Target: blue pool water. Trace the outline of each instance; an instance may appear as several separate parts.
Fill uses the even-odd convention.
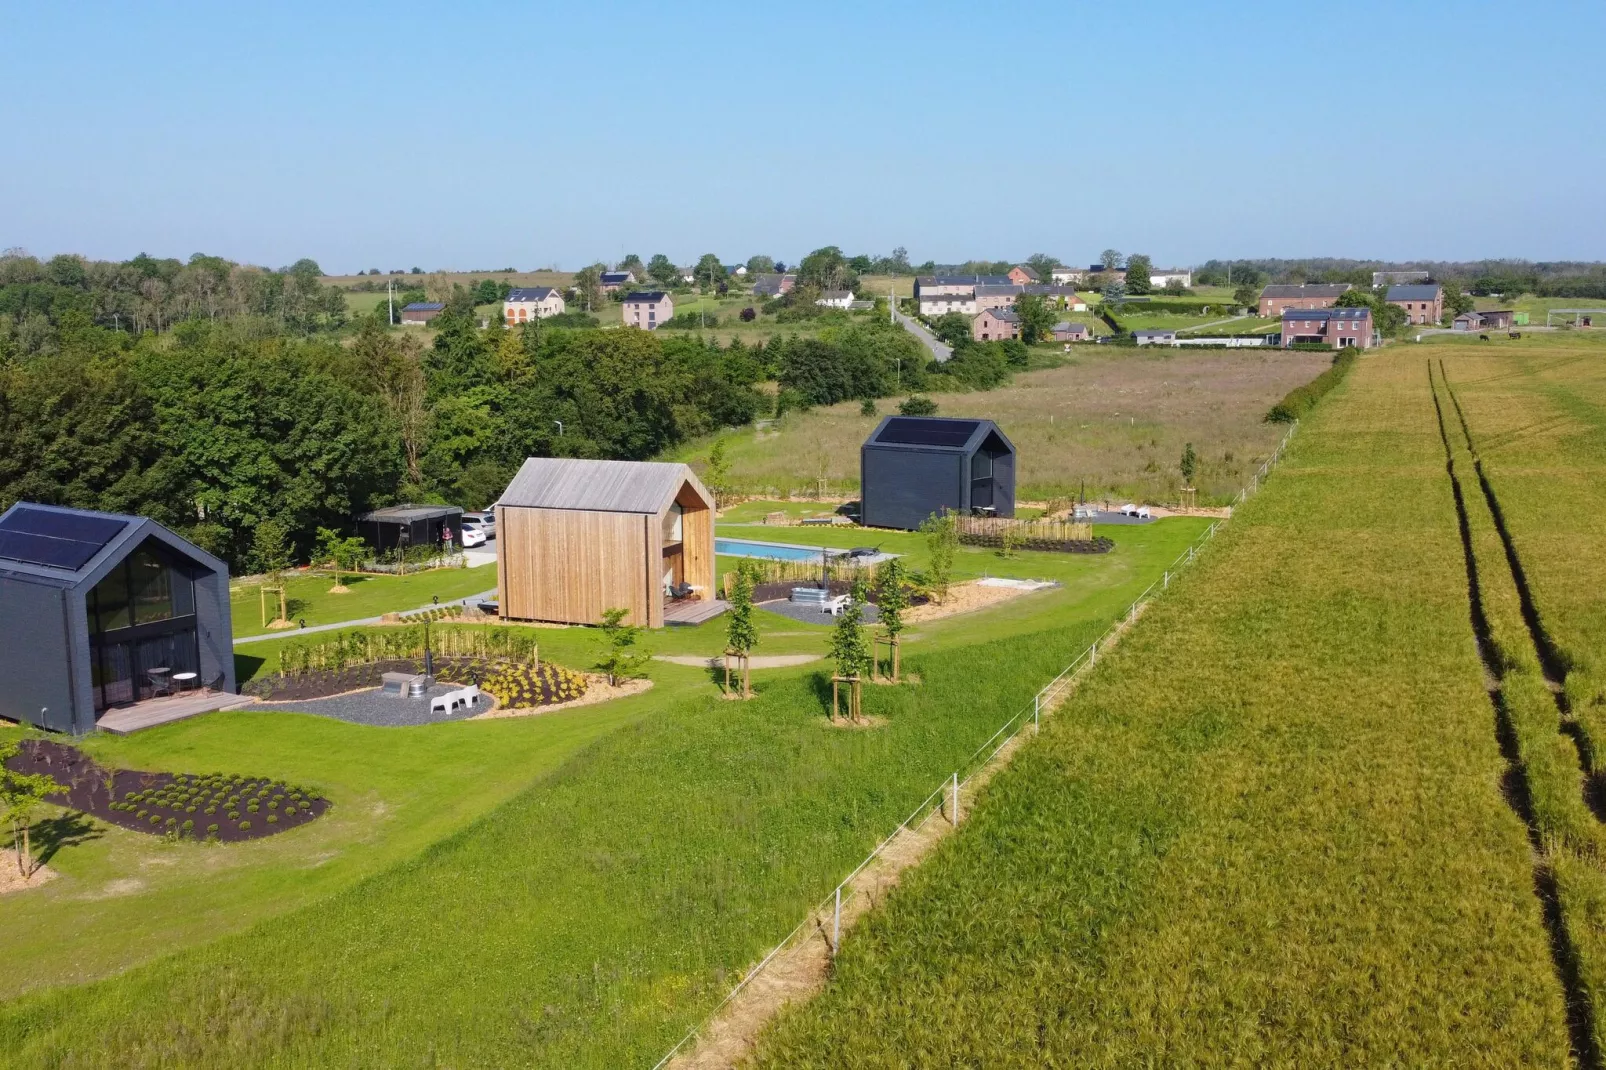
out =
[[[716,553],[721,555],[738,556],[788,561],[819,561],[826,548],[815,548],[731,539],[716,539]],[[843,550],[828,551],[835,554]]]

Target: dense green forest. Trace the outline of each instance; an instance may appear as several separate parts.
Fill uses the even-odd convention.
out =
[[[369,315],[347,321],[339,292],[322,284],[311,260],[277,273],[198,256],[186,264],[143,257],[121,264],[9,256],[0,261],[0,509],[21,499],[150,515],[246,570],[261,566],[253,545],[260,524],[286,533],[303,561],[321,527],[348,529],[354,513],[400,501],[444,501],[474,509],[492,503],[525,457],[549,455],[645,459],[686,440],[780,410],[936,388],[991,387],[1009,378],[1006,357],[982,347],[938,370],[916,338],[878,318],[835,313],[818,318],[814,337],[777,336],[755,346],[634,330],[478,324],[473,290],[460,289],[436,323],[432,342]]]

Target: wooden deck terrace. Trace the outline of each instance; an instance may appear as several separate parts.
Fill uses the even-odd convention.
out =
[[[702,600],[687,599],[667,602],[664,609],[664,625],[697,625],[718,616],[729,610],[729,603],[722,599]]]
[[[206,713],[243,707],[255,704],[256,698],[223,692],[204,690],[154,698],[109,708],[97,720],[97,728],[120,735]]]

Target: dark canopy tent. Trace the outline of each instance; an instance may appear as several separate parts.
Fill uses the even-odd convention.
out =
[[[359,536],[378,552],[383,553],[400,546],[443,546],[443,530],[450,528],[453,549],[461,549],[461,507],[404,504],[370,511],[357,517]]]
[[[994,422],[982,419],[887,416],[861,447],[861,521],[867,526],[913,530],[934,513],[950,512],[1013,517],[1015,499],[1015,448]]]
[[[105,709],[153,697],[152,670],[195,674],[199,685],[225,693],[236,689],[226,565],[148,518],[19,503],[0,516],[0,699],[0,716],[55,730],[82,733],[92,730]]]

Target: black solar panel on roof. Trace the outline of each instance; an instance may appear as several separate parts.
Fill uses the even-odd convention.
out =
[[[125,527],[126,521],[94,516],[29,508],[22,505],[0,519],[0,558],[21,562],[74,571],[82,567]]]
[[[976,431],[980,421],[968,420],[933,420],[893,417],[875,440],[881,443],[954,447],[963,446]]]

